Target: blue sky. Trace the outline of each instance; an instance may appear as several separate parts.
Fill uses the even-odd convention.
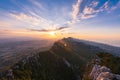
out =
[[[27,36],[38,36],[42,38],[43,37],[50,37],[49,32],[54,32],[57,38],[58,37],[66,37],[70,36],[83,39],[94,40],[101,41],[105,41],[107,42],[109,40],[116,42],[116,41],[120,41],[120,0],[1,0],[0,3],[0,37]]]

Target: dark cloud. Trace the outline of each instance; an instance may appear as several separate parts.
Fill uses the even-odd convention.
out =
[[[60,27],[55,30],[62,30],[70,27],[66,26],[63,26],[65,27]]]
[[[63,26],[65,27],[59,27],[55,29],[28,29],[31,31],[44,32],[48,32],[55,31],[59,31],[69,28],[68,26]]]

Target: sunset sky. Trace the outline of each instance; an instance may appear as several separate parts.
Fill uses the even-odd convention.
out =
[[[47,38],[58,38],[67,37],[69,36],[82,39],[93,40],[101,41],[112,42],[116,44],[120,43],[120,0],[0,0],[0,38],[13,37],[28,37]]]

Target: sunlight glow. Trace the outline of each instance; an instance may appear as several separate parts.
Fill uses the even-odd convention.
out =
[[[55,31],[54,33],[53,31],[49,33],[51,36],[55,36]]]

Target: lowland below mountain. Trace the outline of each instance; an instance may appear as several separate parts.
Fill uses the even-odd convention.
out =
[[[120,59],[120,48],[104,44],[89,41],[81,40],[77,39],[69,37],[70,38],[64,38],[55,42],[51,48],[46,50],[47,51],[40,51],[37,49],[36,53],[32,54],[33,55],[29,54],[17,60],[18,61],[14,62],[13,59],[14,64],[9,65],[10,66],[5,69],[3,68],[5,67],[0,68],[5,70],[2,70],[1,71],[0,76],[0,80],[120,80],[120,63],[119,65]],[[1,63],[4,63],[0,65],[1,66],[8,66],[3,62]],[[23,53],[22,56],[24,55]],[[27,54],[27,50],[26,53]],[[19,58],[19,54],[18,57]]]

